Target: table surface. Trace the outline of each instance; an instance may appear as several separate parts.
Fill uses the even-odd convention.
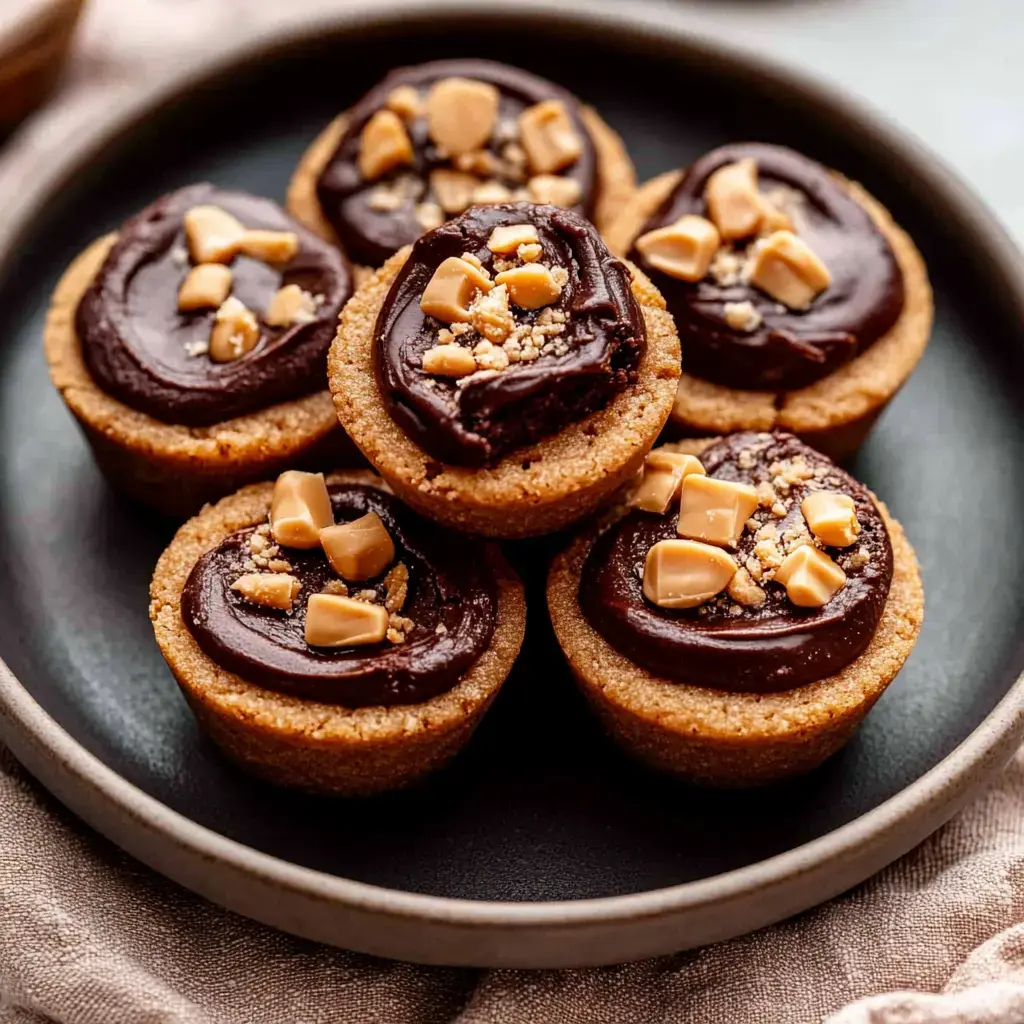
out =
[[[916,135],[973,184],[1020,242],[1024,244],[1024,188],[1020,185],[1024,159],[1024,4],[1019,0],[676,0],[673,6],[685,10],[694,30],[720,37],[816,73],[865,100]]]

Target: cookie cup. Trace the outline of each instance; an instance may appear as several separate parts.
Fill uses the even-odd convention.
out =
[[[571,542],[551,565],[547,587],[549,612],[556,635],[576,680],[610,734],[625,750],[651,766],[695,783],[724,787],[756,786],[809,771],[839,750],[902,667],[917,639],[923,621],[924,595],[916,556],[899,523],[890,517],[886,505],[875,499],[890,535],[894,558],[892,583],[880,622],[865,652],[838,673],[799,688],[773,693],[737,693],[715,690],[657,676],[628,660],[591,627],[578,604],[581,570],[596,537],[628,510],[622,505]],[[711,442],[706,440],[665,446],[671,450],[698,455]]]
[[[892,328],[852,361],[808,387],[786,392],[753,391],[730,388],[687,375],[684,368],[670,422],[675,435],[702,437],[748,430],[786,430],[795,433],[808,444],[839,462],[860,448],[876,421],[919,362],[930,336],[934,311],[932,293],[923,259],[909,236],[895,223],[888,211],[859,185],[833,172],[836,182],[867,211],[891,247],[904,278],[905,308]],[[642,229],[683,178],[683,170],[660,175],[641,186],[603,236],[613,253],[622,257],[629,252]]]
[[[387,293],[412,250],[410,246],[399,251],[362,285],[343,310],[339,330],[328,357],[328,378],[338,417],[349,436],[402,500],[426,516],[468,532],[509,539],[550,533],[588,514],[637,473],[671,411],[679,375],[679,344],[672,318],[665,312],[663,299],[647,278],[634,269],[633,293],[642,308],[647,331],[647,348],[639,366],[637,382],[616,396],[606,408],[568,425],[555,435],[515,450],[493,465],[480,468],[444,465],[425,452],[391,419],[373,371],[373,336],[377,318]]]
[[[521,583],[493,545],[487,545],[485,558],[498,584],[497,625],[489,647],[448,691],[419,704],[352,708],[293,697],[257,686],[218,666],[200,648],[182,620],[181,599],[186,580],[197,560],[235,531],[267,520],[274,486],[266,483],[249,486],[207,508],[183,525],[157,563],[151,586],[150,617],[159,647],[199,724],[224,753],[254,774],[284,786],[345,795],[364,795],[408,786],[446,763],[465,744],[503,683],[517,657],[525,631],[526,606]],[[379,477],[365,470],[328,475],[328,483],[348,483],[385,487]]]
[[[594,145],[597,168],[597,193],[593,221],[601,232],[613,223],[636,193],[636,176],[633,164],[621,138],[592,107],[581,106],[582,119]],[[348,115],[343,113],[333,120],[307,148],[293,174],[287,191],[286,208],[295,219],[327,241],[338,245],[337,235],[324,214],[317,195],[317,181],[336,149],[348,126]],[[358,268],[362,275],[367,275],[367,268]]]
[[[75,325],[76,309],[118,237],[113,233],[92,243],[67,269],[53,295],[44,330],[44,349],[53,384],[75,417],[102,472],[117,490],[134,500],[161,513],[181,518],[193,514],[203,505],[250,482],[272,476],[286,468],[319,468],[352,463],[358,455],[339,427],[326,390],[202,428],[165,423],[129,407],[100,389],[85,364]]]

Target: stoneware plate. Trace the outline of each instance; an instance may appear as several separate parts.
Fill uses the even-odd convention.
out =
[[[146,863],[221,905],[304,936],[392,957],[439,963],[547,967],[617,962],[721,940],[800,911],[858,883],[929,835],[1004,764],[1021,737],[1024,598],[1024,447],[1022,270],[1015,250],[989,212],[931,156],[871,115],[787,72],[686,36],[675,15],[632,2],[589,14],[527,0],[500,14],[461,2],[422,5],[401,1],[384,9],[339,15],[294,37],[266,39],[109,114],[24,184],[16,204],[0,215],[0,656],[0,734],[29,769],[79,816]],[[621,757],[601,735],[570,682],[547,624],[541,589],[545,541],[512,551],[531,586],[531,618],[524,657],[469,748],[443,775],[414,792],[357,803],[297,797],[251,780],[224,762],[201,736],[153,642],[146,611],[149,575],[173,528],[120,502],[107,490],[48,380],[39,342],[48,295],[63,267],[85,244],[164,191],[202,178],[282,198],[292,165],[317,130],[393,64],[446,55],[512,56],[592,101],[625,137],[643,178],[679,165],[719,142],[752,138],[789,143],[863,181],[915,236],[933,272],[938,306],[934,340],[920,367],[852,468],[891,504],[921,555],[928,613],[917,650],[848,748],[807,779],[756,793],[701,793],[648,773]]]

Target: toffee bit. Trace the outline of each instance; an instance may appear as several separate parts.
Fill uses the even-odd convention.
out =
[[[374,604],[377,603],[377,591],[371,588],[366,588],[358,591],[351,596],[356,600],[366,603]]]
[[[439,622],[435,629],[435,634],[439,636],[446,634],[448,630],[447,626],[443,622]]]
[[[327,582],[322,589],[321,593],[332,595],[345,597],[349,596],[349,589],[345,583],[339,579],[332,579]]]

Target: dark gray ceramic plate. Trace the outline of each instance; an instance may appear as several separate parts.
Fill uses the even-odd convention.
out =
[[[923,838],[1004,762],[1020,736],[1024,554],[1019,538],[1024,499],[1024,334],[1018,256],[990,215],[924,152],[821,88],[692,39],[638,3],[594,15],[555,13],[551,4],[526,0],[513,19],[467,14],[467,3],[391,7],[392,13],[341,17],[294,40],[269,40],[111,115],[28,182],[7,224],[0,296],[0,629],[2,734],[22,760],[76,812],[148,863],[220,903],[303,935],[399,957],[450,963],[552,966],[621,960],[721,939],[805,908],[858,882]],[[543,542],[514,551],[531,585],[531,616],[525,654],[466,753],[429,785],[402,795],[355,803],[296,797],[251,780],[224,762],[199,733],[154,645],[146,613],[148,577],[173,528],[122,503],[107,490],[47,377],[39,341],[48,295],[63,267],[88,242],[164,191],[201,178],[280,198],[302,149],[322,125],[393,64],[447,54],[514,58],[576,90],[623,134],[643,178],[680,165],[718,142],[749,137],[791,144],[863,181],[915,236],[931,267],[938,297],[935,337],[919,370],[885,416],[853,469],[890,503],[919,551],[927,592],[927,621],[915,654],[847,749],[807,779],[753,794],[698,792],[647,773],[621,757],[600,735],[562,665],[542,603]]]

